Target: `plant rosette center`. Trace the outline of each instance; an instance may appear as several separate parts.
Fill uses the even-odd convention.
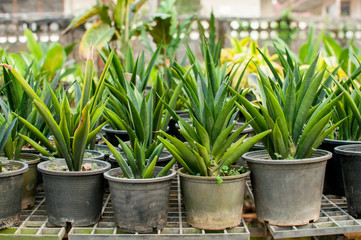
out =
[[[247,172],[248,170],[243,166],[223,166],[217,170],[214,170],[218,167],[215,165],[211,165],[210,171],[213,173],[211,176],[216,177],[217,181],[218,184],[222,184],[223,180],[222,177],[233,176],[235,176],[243,174]],[[201,176],[201,174],[199,173],[195,176]]]

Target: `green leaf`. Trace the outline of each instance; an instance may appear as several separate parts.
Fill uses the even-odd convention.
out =
[[[152,161],[148,167],[147,167],[145,172],[143,176],[143,179],[149,178],[153,178],[154,177],[153,173],[154,175],[154,171],[155,165],[157,161],[158,157],[156,156]]]
[[[86,147],[87,139],[89,132],[90,125],[89,110],[89,104],[87,104],[82,111],[81,119],[79,124],[77,128],[74,133],[73,146],[72,145],[73,157],[73,166],[75,171],[80,171],[82,166],[85,149]]]
[[[35,55],[36,60],[40,60],[42,58],[43,54],[43,52],[40,46],[35,39],[31,30],[27,29],[24,32],[24,34],[27,38],[27,46],[30,51],[31,52],[34,57]]]
[[[57,149],[62,156],[64,156],[65,160],[70,171],[73,171],[74,169],[72,160],[69,149],[67,147],[60,129],[56,122],[52,116],[52,114],[49,110],[43,103],[39,102],[35,99],[33,103],[39,113],[42,117],[46,124],[49,128],[52,133],[53,133],[55,142],[59,148]]]
[[[20,134],[18,135],[20,136],[32,146],[40,153],[45,156],[51,157],[52,155],[41,146],[37,143],[28,137],[24,135]]]
[[[182,165],[189,174],[194,175],[194,173],[189,167],[185,161],[184,163],[184,161],[180,155],[179,155],[180,153],[177,149],[177,148],[173,146],[173,145],[163,138],[159,136],[158,137],[158,138],[164,145],[177,161],[178,162]]]
[[[94,63],[91,57],[87,59],[83,86],[82,91],[80,102],[79,104],[80,108],[78,111],[82,111],[87,104],[90,98],[92,82],[93,73]]]
[[[61,45],[58,44],[53,47],[49,49],[46,53],[46,55],[44,63],[42,66],[44,71],[49,71],[50,73],[54,73],[62,67],[65,59],[66,59],[66,57],[64,49]]]
[[[134,156],[134,151],[132,151],[129,146],[122,141],[122,140],[117,137],[117,139],[123,150],[127,158],[127,161],[131,169],[133,175],[137,178],[142,178],[142,169],[137,166],[137,161],[141,161],[139,159],[135,159]]]
[[[123,174],[126,178],[130,178],[133,179],[134,177],[132,172],[122,155],[118,152],[114,146],[103,137],[103,139],[116,159],[119,165],[122,170]]]
[[[114,34],[115,30],[115,28],[110,26],[110,25],[103,23],[99,23],[101,24],[96,24],[94,25],[85,32],[81,40],[79,47],[80,54],[85,57],[89,51],[90,48],[92,47],[96,49],[100,49],[105,46],[106,43],[110,41]]]
[[[39,141],[51,152],[55,152],[56,150],[56,149],[50,142],[43,134],[41,131],[40,131],[30,123],[26,120],[19,116],[18,115],[18,119],[28,128],[30,132],[32,132]]]

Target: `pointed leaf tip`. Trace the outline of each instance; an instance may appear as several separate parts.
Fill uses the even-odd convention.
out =
[[[0,66],[2,66],[6,69],[10,70],[10,72],[13,68],[13,67],[7,64],[0,64]]]
[[[93,61],[94,60],[93,57],[93,47],[91,43],[88,54],[87,59],[91,59]]]

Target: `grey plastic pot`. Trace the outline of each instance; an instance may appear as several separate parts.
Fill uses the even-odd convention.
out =
[[[70,223],[74,226],[87,226],[97,223],[100,218],[103,198],[103,189],[104,184],[103,173],[110,169],[110,164],[104,161],[91,159],[84,159],[84,163],[96,164],[102,168],[90,171],[60,171],[52,170],[52,166],[66,166],[65,160],[59,159],[38,163],[38,170],[42,173],[44,184],[44,189],[46,198],[47,206],[48,221],[53,224],[59,226],[65,226]]]
[[[257,217],[259,221],[268,223],[274,225],[283,226],[302,225],[307,224],[312,221],[317,221],[320,213],[323,185],[327,160],[333,156],[330,152],[323,150],[317,150],[313,153],[312,158],[289,160],[274,160],[270,159],[267,151],[262,150],[245,153],[242,157],[246,160],[251,172],[252,189],[255,202]]]
[[[209,177],[189,175],[182,168],[177,171],[180,177],[182,194],[187,216],[187,222],[192,226],[196,228],[208,230],[221,230],[238,226],[241,222],[242,216],[242,211],[245,192],[245,182],[250,173],[249,171],[243,174],[232,176],[222,177],[223,182],[218,185],[216,177]]]
[[[28,165],[26,163],[18,161],[9,161],[8,163],[4,163],[2,167],[15,167],[19,169],[13,171],[0,173],[0,229],[8,228],[12,226],[20,221],[21,206],[22,196],[22,189],[24,174],[28,169]]]
[[[166,176],[158,178],[140,179],[130,179],[117,177],[123,174],[121,168],[116,168],[104,173],[104,177],[108,180],[109,184],[112,201],[115,222],[122,231],[131,232],[140,232],[145,233],[163,229],[166,225],[169,201],[171,182],[177,173],[173,170],[170,170]],[[155,173],[157,173],[163,168],[155,167]]]
[[[336,157],[341,160],[343,180],[344,180],[345,193],[347,201],[348,212],[353,216],[357,218],[361,218],[361,174],[360,176],[361,168],[361,143],[356,145],[347,145],[339,146],[334,149]]]
[[[38,155],[27,153],[22,153],[21,152],[19,161],[27,163],[29,168],[27,172],[24,173],[24,177],[22,194],[22,198],[21,209],[27,209],[33,207],[35,203],[35,198],[37,191],[37,176],[38,174],[37,169],[37,165],[40,161],[40,159]]]
[[[333,154],[333,157],[327,162],[326,169],[324,185],[323,194],[329,194],[341,196],[345,196],[345,191],[342,173],[341,161],[338,155]],[[334,153],[334,148],[340,146],[344,145],[357,144],[361,144],[361,141],[347,141],[343,140],[325,139],[319,148],[325,150],[332,152],[330,153]]]
[[[237,140],[241,138],[243,136],[247,134],[248,134],[248,137],[250,137],[254,135],[254,131],[252,127],[250,126],[252,125],[248,125],[241,133],[238,137]],[[236,122],[235,129],[231,131],[233,132],[231,133],[233,133],[238,129],[242,127],[245,123],[243,122]]]

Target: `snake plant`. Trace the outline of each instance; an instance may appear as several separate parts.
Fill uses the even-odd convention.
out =
[[[90,96],[93,80],[93,60],[91,56],[87,60],[83,87],[81,97],[79,102],[75,108],[71,110],[69,100],[65,94],[59,99],[50,88],[51,100],[54,106],[55,112],[55,116],[60,116],[58,122],[42,99],[34,91],[27,82],[15,69],[8,65],[3,65],[13,75],[16,80],[22,87],[26,93],[33,101],[35,108],[39,113],[50,130],[54,137],[55,146],[35,127],[25,119],[19,117],[19,119],[40,141],[40,143],[46,147],[48,151],[44,150],[41,145],[28,137],[20,134],[23,138],[42,154],[46,156],[54,156],[64,158],[70,171],[80,171],[84,156],[85,148],[92,140],[104,125],[97,126],[98,118],[101,116],[106,104],[100,101],[104,88],[103,84],[109,68],[113,54],[111,52],[93,96]]]
[[[108,121],[115,122],[123,128],[127,130],[130,140],[130,146],[118,139],[126,156],[127,162],[123,157],[115,148],[114,146],[105,139],[104,140],[110,149],[116,159],[126,178],[149,178],[153,177],[154,168],[158,157],[163,149],[163,145],[156,139],[160,129],[165,130],[168,125],[170,115],[164,113],[164,109],[161,97],[163,92],[162,85],[159,77],[154,86],[147,95],[138,91],[138,89],[126,81],[121,82],[117,82],[115,86],[105,83],[111,93],[108,106],[105,115]],[[183,85],[179,85],[170,100],[169,105],[174,106],[177,100],[179,94]],[[175,161],[171,161],[157,176],[161,176],[168,171]],[[117,80],[122,81],[123,78]]]
[[[359,84],[356,79],[361,72],[356,69],[351,76],[352,77],[342,80],[337,80],[334,76],[333,79],[336,85],[336,89],[329,88],[327,93],[332,94],[333,91],[337,93],[343,93],[343,97],[339,98],[336,104],[335,113],[333,116],[333,122],[337,122],[344,118],[344,120],[342,123],[336,130],[338,130],[327,136],[330,138],[334,138],[338,140],[345,140],[360,141],[361,139],[361,89]]]
[[[254,104],[250,103],[242,96],[232,89],[231,91],[237,94],[239,103],[238,107],[248,120],[255,119],[250,123],[257,134],[267,129],[272,129],[272,133],[263,139],[263,143],[272,159],[300,159],[310,157],[314,151],[319,146],[329,133],[333,131],[341,122],[342,120],[331,126],[328,125],[334,111],[334,107],[341,95],[335,96],[331,95],[321,102],[315,104],[315,99],[320,96],[320,90],[324,81],[325,69],[316,72],[318,57],[315,58],[305,74],[302,75],[298,66],[293,60],[288,53],[287,56],[280,59],[289,68],[285,73],[284,78],[275,71],[269,60],[265,56],[265,60],[274,74],[274,79],[272,79],[259,68],[259,84],[261,91],[261,97],[262,101]]]
[[[207,176],[219,176],[222,169],[228,167],[234,163],[258,141],[271,132],[269,129],[245,141],[246,135],[237,140],[242,131],[247,127],[248,123],[232,133],[232,131],[235,127],[234,119],[237,114],[235,103],[236,96],[231,97],[227,85],[226,79],[219,79],[214,62],[208,47],[205,45],[205,54],[206,74],[205,76],[195,64],[189,69],[184,72],[177,63],[174,68],[184,86],[184,89],[190,101],[188,108],[191,118],[191,124],[179,117],[165,102],[168,110],[177,121],[180,127],[180,132],[188,143],[184,143],[163,131],[161,132],[169,141],[160,136],[158,138],[189,174]],[[193,70],[194,75],[189,74]]]
[[[4,113],[4,117],[0,116],[1,122],[5,119],[13,120],[17,115],[25,119],[30,122],[46,136],[48,136],[48,130],[44,122],[33,106],[31,98],[23,91],[21,86],[8,71],[3,66],[4,86],[4,91],[6,98],[0,100],[0,104]],[[18,133],[32,138],[36,138],[19,120],[14,127],[7,143],[4,148],[5,156],[10,159],[18,159],[22,148],[27,143],[24,139],[18,136]],[[49,83],[45,80],[41,92],[40,89],[40,81],[35,81],[34,76],[30,67],[28,67],[24,76],[31,88],[40,94],[39,96],[44,102],[49,109],[53,108],[53,105],[51,101],[50,90],[55,91],[55,94],[59,93],[60,88],[55,90],[56,86],[59,82],[60,78],[60,73]],[[60,116],[56,116],[57,119]]]

